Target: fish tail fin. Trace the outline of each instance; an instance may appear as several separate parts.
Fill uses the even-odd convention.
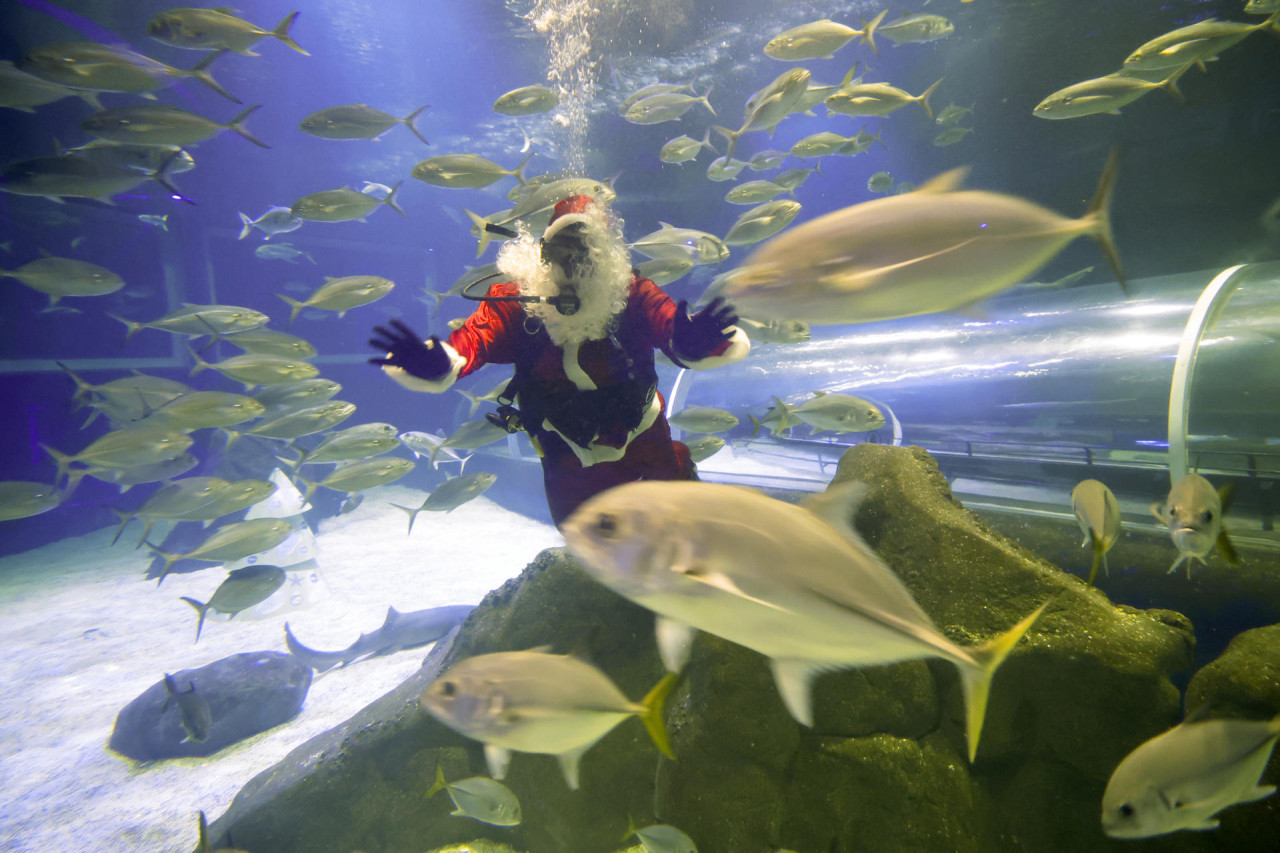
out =
[[[237,239],[242,240],[251,233],[253,225],[253,220],[248,216],[242,212],[238,213],[238,214],[242,222],[242,228]]]
[[[98,112],[103,110],[102,104],[98,98],[98,93],[90,91],[80,91],[75,93],[79,97],[88,105]]]
[[[195,364],[187,376],[192,377],[210,367],[210,363],[206,361],[188,344],[187,349],[189,353],[194,360]]]
[[[309,56],[310,54],[306,50],[302,48],[288,35],[288,31],[291,27],[300,13],[300,11],[294,11],[286,16],[276,28],[271,32],[271,36],[275,38],[302,55]]]
[[[159,586],[173,564],[184,555],[165,552],[144,537],[141,543],[163,560],[163,564],[157,586]],[[119,533],[116,534],[118,539]]]
[[[946,78],[942,77],[924,91],[917,99],[931,121],[934,120],[934,114],[930,104],[930,97],[937,88]]]
[[[1090,533],[1089,538],[1092,545],[1092,550],[1093,554],[1089,577],[1087,582],[1090,587],[1094,585],[1098,568],[1105,558],[1105,549],[1102,540],[1096,534]]]
[[[179,73],[196,79],[219,94],[238,104],[243,102],[223,87],[214,79],[207,69],[212,63],[230,51],[224,48],[211,54],[190,69]]]
[[[126,336],[122,344],[122,346],[128,342],[135,334],[143,328],[143,324],[140,322],[131,321],[109,312],[106,312],[109,317],[118,321],[126,326]]]
[[[200,602],[193,598],[182,596],[181,600],[186,602],[196,610],[199,615],[195,641],[198,642],[206,615],[209,608],[209,604]]]
[[[108,507],[120,519],[120,524],[111,542],[112,547],[116,544],[120,538],[124,530],[136,515],[133,513],[117,509],[114,507]]]
[[[421,133],[415,125],[416,120],[422,112],[429,108],[430,104],[425,104],[401,120],[409,129],[416,136],[426,145],[430,144],[426,138]]]
[[[697,102],[703,104],[713,116],[717,115],[714,109],[711,105],[708,99],[714,87],[713,83],[708,85],[706,92],[696,99]]]
[[[392,503],[391,505],[407,513],[409,517],[407,535],[411,534],[412,527],[417,515],[421,510],[421,508],[412,508]]]
[[[995,672],[1017,643],[1036,621],[1048,605],[1048,600],[1007,631],[989,642],[968,650],[978,666],[959,666],[966,707],[966,732],[968,747],[968,756],[971,763],[975,758],[987,706],[991,682]]]
[[[742,132],[734,131],[722,126],[713,125],[710,129],[725,138],[728,144],[727,152],[723,155],[726,159],[726,162],[732,158],[736,148],[737,141]]]
[[[318,482],[312,481],[304,477],[300,474],[296,474],[297,479],[301,481],[306,487],[303,491],[303,503],[309,503],[316,490],[319,486]]]
[[[859,63],[855,60],[853,64],[843,77],[840,84],[837,88],[841,88],[849,85],[855,76],[858,68]]]
[[[223,126],[227,129],[231,130],[257,146],[264,148],[269,148],[271,147],[255,137],[243,124],[247,117],[262,106],[261,104],[248,107],[237,115]]]
[[[748,413],[748,417],[753,427],[752,432],[750,437],[753,438],[757,437],[759,431],[763,425],[763,421]]]
[[[887,14],[888,10],[887,8],[880,12],[872,21],[866,24],[860,38],[862,43],[867,44],[872,50],[875,55],[879,56],[878,49],[875,44],[874,39],[874,35],[876,30]]]
[[[1127,296],[1128,289],[1111,226],[1110,213],[1111,202],[1120,156],[1120,149],[1117,145],[1110,153],[1101,175],[1093,198],[1083,218],[1092,225],[1091,236],[1098,242],[1101,252],[1117,276],[1118,282]]]
[[[70,463],[74,460],[71,456],[63,453],[46,444],[42,443],[39,446],[52,457],[57,467],[57,472],[55,476],[55,480],[69,474],[70,468]]]
[[[530,151],[512,172],[512,176],[515,177],[520,185],[526,184],[527,180],[524,174],[525,167],[536,152]]]
[[[678,673],[667,673],[649,692],[642,701],[643,710],[640,715],[645,728],[662,754],[671,759],[675,759],[665,726],[664,715],[666,700],[680,677]]]
[[[491,232],[487,229],[490,224],[487,218],[482,217],[467,209],[463,210],[472,222],[474,227],[478,232],[478,237],[479,243],[477,248],[476,257],[479,258],[490,243],[491,237]]]
[[[438,764],[437,768],[435,781],[424,794],[425,798],[430,798],[440,791],[447,788],[447,783],[444,776],[442,768]]]
[[[409,218],[407,213],[400,207],[396,201],[396,194],[403,182],[399,181],[395,185],[384,199],[382,199],[382,203],[390,207],[395,211],[406,218]]]
[[[78,400],[84,395],[89,393],[93,390],[93,386],[79,376],[64,364],[60,361],[55,361],[58,367],[64,371],[73,381],[76,385],[77,389],[72,397],[73,401]]]
[[[473,453],[461,458],[460,462],[460,466],[458,472],[458,476],[461,476],[465,467],[466,462],[476,454]]]
[[[306,304],[284,294],[275,294],[290,306],[291,312],[285,327],[289,328],[299,312],[306,306]]]

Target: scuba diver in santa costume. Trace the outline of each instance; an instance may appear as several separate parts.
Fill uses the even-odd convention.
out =
[[[718,299],[690,317],[685,300],[677,304],[653,282],[636,274],[619,224],[602,203],[580,194],[560,201],[540,242],[525,232],[506,242],[498,256],[498,269],[512,281],[492,285],[474,313],[443,342],[434,335],[424,341],[400,320],[375,328],[370,344],[388,355],[369,359],[407,389],[439,393],[487,363],[515,364],[515,375],[498,402],[517,405],[519,415],[508,405],[488,417],[496,423],[527,431],[541,458],[547,500],[553,521],[559,526],[580,503],[611,486],[643,479],[668,480],[693,478],[694,470],[687,446],[672,440],[657,382],[653,351],[660,348],[675,364],[692,369],[705,369],[743,359],[751,348],[732,308]]]

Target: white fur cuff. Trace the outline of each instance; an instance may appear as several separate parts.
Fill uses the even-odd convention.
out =
[[[732,325],[733,335],[729,342],[729,346],[720,355],[712,356],[698,360],[692,360],[681,357],[681,361],[691,370],[702,370],[709,369],[739,361],[746,357],[749,353],[751,345],[748,336],[738,327]]]
[[[399,367],[387,365],[381,366],[384,372],[402,386],[410,390],[422,392],[437,393],[447,390],[455,383],[466,364],[466,360],[448,342],[440,341],[441,345],[450,359],[451,369],[445,376],[437,380],[425,380],[408,373]]]

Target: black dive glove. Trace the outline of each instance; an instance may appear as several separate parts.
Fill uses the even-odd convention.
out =
[[[738,321],[736,310],[721,297],[717,298],[690,318],[687,300],[682,300],[678,303],[672,335],[672,345],[677,355],[694,361],[709,357],[718,346],[732,338],[733,333],[726,330]]]
[[[450,360],[438,338],[433,334],[425,344],[415,332],[398,319],[390,319],[391,329],[381,326],[374,326],[374,337],[369,339],[370,346],[388,353],[387,357],[367,359],[372,364],[399,367],[411,375],[424,380],[433,381],[442,379],[450,371]]]

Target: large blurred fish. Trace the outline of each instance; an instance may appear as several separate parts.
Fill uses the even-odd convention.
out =
[[[777,237],[753,253],[721,292],[742,314],[760,319],[787,318],[822,324],[870,322],[962,308],[1012,286],[1035,272],[1075,238],[1087,235],[1097,240],[1123,286],[1124,278],[1113,242],[1108,211],[1119,156],[1112,152],[1087,212],[1080,220],[1067,218],[1020,198],[1006,194],[958,189],[965,170],[946,172],[911,193],[864,202],[822,216]]]
[[[811,680],[821,672],[932,657],[941,657],[956,665],[964,692],[969,758],[976,754],[992,677],[998,667],[1043,609],[1043,605],[1004,634],[981,646],[960,647],[941,634],[892,570],[862,541],[849,522],[867,487],[859,482],[837,485],[797,507],[743,487],[700,482],[644,481],[617,486],[586,501],[566,522],[562,529],[569,551],[595,579],[658,615],[657,636],[664,663],[675,672],[687,659],[694,628],[706,631],[769,656],[779,693],[796,721],[812,726]]]

